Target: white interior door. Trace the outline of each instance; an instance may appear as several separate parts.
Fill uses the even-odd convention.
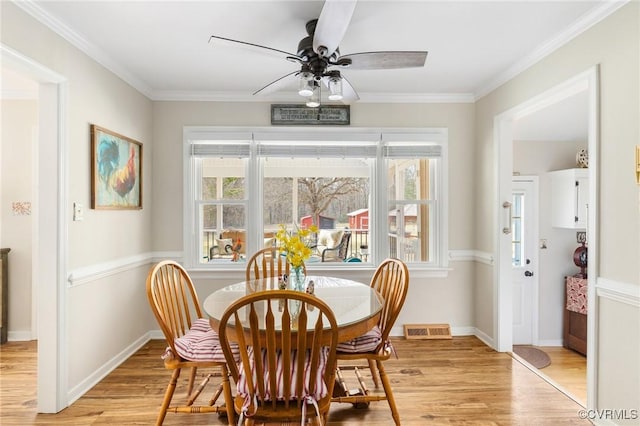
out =
[[[511,208],[512,242],[512,291],[513,344],[537,344],[537,277],[538,268],[536,243],[538,230],[537,188],[538,184],[537,179],[533,177],[514,177],[512,181],[512,204]]]

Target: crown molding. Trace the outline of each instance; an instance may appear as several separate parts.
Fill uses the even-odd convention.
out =
[[[191,91],[155,91],[152,96],[152,100],[161,101],[206,101],[229,102],[296,102],[300,103],[303,99],[295,94],[278,93],[272,94],[268,97],[260,96],[254,96],[241,92]],[[475,96],[471,93],[419,93],[415,94],[393,93],[383,94],[361,93],[358,103],[471,103],[475,102]]]
[[[59,35],[81,51],[132,86],[153,101],[206,101],[229,102],[300,102],[300,97],[289,94],[273,94],[268,98],[236,92],[204,91],[172,91],[154,90],[140,79],[131,73],[103,51],[43,9],[31,0],[18,1],[14,0],[14,4]],[[427,93],[407,94],[393,93],[385,94],[361,93],[359,103],[472,103],[476,100],[472,93]]]
[[[133,87],[147,97],[152,98],[153,91],[149,86],[136,76],[131,73],[103,51],[56,18],[48,13],[31,0],[24,0],[20,1],[12,0],[15,5],[50,29],[87,55]]]
[[[234,92],[190,91],[172,91],[154,90],[103,51],[43,9],[31,0],[13,1],[14,4],[43,24],[150,99],[156,101],[208,101],[231,102],[277,102],[300,101],[296,96],[274,94],[268,99]],[[359,103],[473,103],[513,78],[611,14],[629,2],[631,0],[608,0],[598,7],[587,13],[565,31],[544,43],[529,55],[506,70],[473,93],[425,93],[407,94],[393,93],[385,94],[361,93]]]
[[[360,102],[369,103],[471,103],[475,102],[475,97],[473,93],[417,93],[413,94],[399,93],[390,93],[386,94],[372,93],[362,93],[361,96]]]
[[[548,40],[537,48],[532,53],[516,63],[485,85],[479,88],[475,93],[475,100],[478,100],[512,79],[573,39],[594,25],[607,17],[629,2],[631,0],[608,0],[584,15],[577,21],[560,34]]]

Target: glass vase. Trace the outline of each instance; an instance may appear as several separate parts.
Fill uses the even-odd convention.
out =
[[[290,275],[289,273],[290,288],[294,290],[301,291],[306,291],[305,280],[305,274],[304,270],[302,266],[295,267],[290,265]]]

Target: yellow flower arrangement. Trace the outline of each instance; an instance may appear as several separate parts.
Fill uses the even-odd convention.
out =
[[[308,244],[311,234],[318,232],[318,228],[314,225],[312,225],[308,228],[304,229],[299,229],[296,225],[296,232],[292,233],[288,231],[285,225],[281,224],[276,234],[276,239],[278,242],[279,252],[284,253],[290,265],[294,268],[298,268],[302,266],[305,260],[309,259],[312,253],[312,250]]]

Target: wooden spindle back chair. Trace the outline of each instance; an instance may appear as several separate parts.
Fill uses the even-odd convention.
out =
[[[338,327],[333,313],[327,305],[313,295],[291,290],[270,290],[245,296],[228,307],[220,320],[219,329],[221,345],[229,364],[230,373],[237,385],[234,407],[237,414],[250,422],[286,422],[311,419],[323,424],[327,422],[336,372],[336,348],[338,340]],[[240,364],[233,363],[233,355],[230,342],[236,342],[240,349]]]
[[[227,412],[229,426],[233,424],[234,412],[231,406],[232,398],[227,366],[221,349],[217,343],[217,334],[210,328],[208,319],[204,317],[194,285],[186,270],[178,263],[170,260],[166,260],[158,263],[150,269],[146,282],[147,294],[150,306],[165,337],[168,348],[163,356],[165,368],[173,371],[157,419],[156,425],[162,425],[167,412],[182,413],[196,413]],[[208,371],[215,370],[221,377],[221,382],[206,405],[194,405],[206,385],[214,374],[209,372],[194,390],[194,384],[199,367]],[[187,401],[181,405],[170,406],[183,368],[191,369],[187,387]],[[201,345],[195,349],[199,353],[188,359],[179,354],[185,352],[182,342],[187,345],[192,337],[200,338]],[[227,407],[216,403],[222,393]]]
[[[253,254],[247,263],[246,270],[246,281],[263,278],[278,277],[284,274],[289,274],[290,266],[286,259],[286,257],[282,255],[276,247],[268,247],[260,250]],[[303,263],[303,270],[306,276],[306,267]]]
[[[390,383],[383,366],[383,361],[388,360],[393,352],[393,348],[389,342],[389,335],[405,301],[407,295],[409,283],[409,273],[406,264],[399,259],[388,258],[378,266],[369,284],[384,298],[384,303],[376,330],[354,340],[351,345],[357,348],[359,340],[370,341],[373,335],[378,343],[373,347],[347,352],[341,351],[342,343],[338,348],[337,357],[339,362],[366,360],[368,364],[375,386],[378,387],[377,373],[382,381],[385,396],[370,394],[357,367],[346,367],[355,371],[361,388],[357,392],[341,389],[345,395],[336,395],[333,402],[346,402],[354,404],[368,404],[372,401],[387,400],[392,413],[395,424],[400,426],[400,420]],[[338,371],[338,376],[342,382],[342,372]]]

